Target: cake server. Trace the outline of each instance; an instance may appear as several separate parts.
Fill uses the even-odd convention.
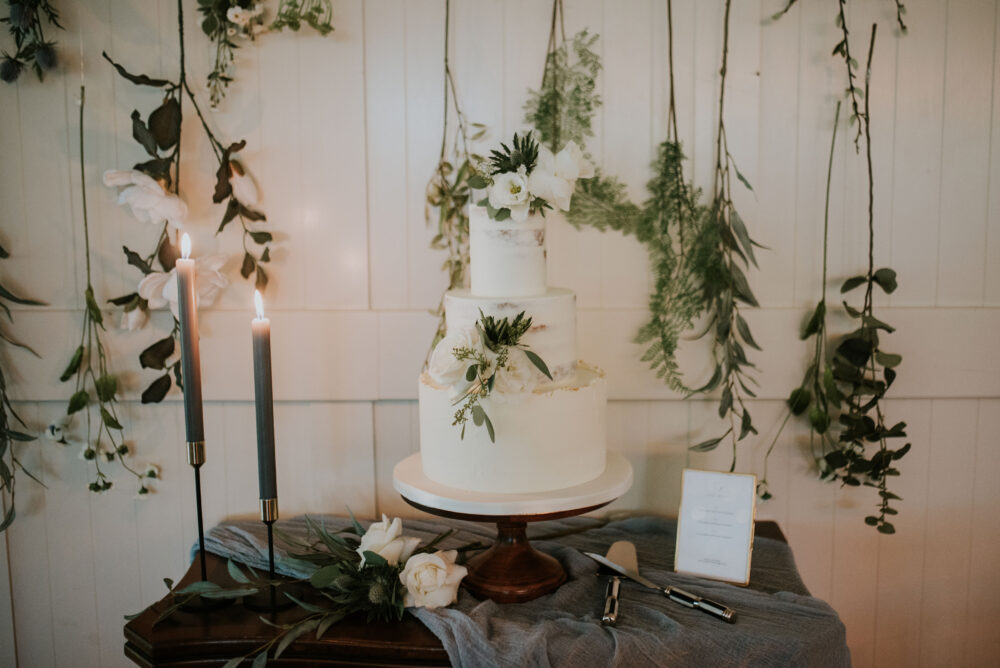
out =
[[[736,612],[730,608],[726,606],[673,586],[661,587],[639,574],[636,554],[634,545],[626,541],[619,541],[611,546],[607,557],[585,551],[587,556],[601,564],[648,588],[659,592],[673,601],[690,608],[698,609],[729,623],[734,623],[736,618]],[[619,544],[628,545],[616,549]]]
[[[601,620],[601,624],[607,626],[615,626],[618,620],[619,610],[619,596],[621,580],[620,576],[614,575],[608,579],[605,595],[605,603]],[[619,563],[628,558],[628,554],[622,554],[623,549],[626,553],[631,548],[634,557],[635,546],[622,540],[613,544],[609,549],[605,558],[610,561]],[[606,569],[614,571],[605,566],[602,570]]]

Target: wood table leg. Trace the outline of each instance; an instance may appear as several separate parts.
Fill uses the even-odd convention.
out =
[[[510,519],[497,520],[498,533],[494,545],[487,551],[471,559],[467,564],[469,572],[462,584],[471,592],[481,598],[487,598],[502,603],[525,602],[554,591],[566,580],[566,573],[557,559],[533,549],[526,535],[527,522]]]

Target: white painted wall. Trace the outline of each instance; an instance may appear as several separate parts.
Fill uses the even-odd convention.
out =
[[[1000,449],[1000,358],[994,348],[1000,317],[1000,196],[1000,105],[996,42],[1000,15],[995,2],[908,0],[907,37],[892,36],[893,3],[853,3],[849,24],[860,50],[872,19],[882,23],[872,76],[878,262],[897,269],[901,288],[880,304],[880,317],[900,328],[890,346],[905,356],[888,415],[908,422],[914,450],[900,463],[898,535],[883,537],[861,523],[876,498],[819,482],[811,475],[804,428],[794,424],[780,438],[769,467],[775,499],[759,509],[785,529],[808,587],[842,614],[856,665],[985,665],[1000,662],[1000,512]],[[391,466],[417,446],[416,382],[444,278],[423,217],[423,194],[440,142],[443,0],[336,1],[334,35],[268,36],[239,53],[238,82],[211,122],[226,138],[247,138],[246,162],[258,180],[278,243],[267,302],[273,323],[282,512],[408,512],[391,488]],[[87,178],[99,297],[108,298],[135,288],[136,272],[122,261],[119,247],[151,245],[155,231],[131,219],[99,181],[102,170],[133,164],[141,155],[129,132],[128,113],[155,107],[158,93],[126,84],[99,57],[104,48],[135,71],[175,75],[177,49],[173,0],[60,2],[68,31],[59,35],[67,71],[42,85],[28,78],[0,91],[0,192],[3,243],[14,255],[3,263],[4,282],[50,302],[51,307],[16,310],[14,331],[37,347],[44,359],[9,354],[20,411],[38,426],[60,413],[69,392],[57,382],[79,324],[83,275],[75,96],[83,78],[88,88],[86,132]],[[183,573],[195,529],[178,396],[151,408],[134,400],[153,375],[136,371],[135,354],[169,326],[161,313],[149,331],[109,334],[128,391],[127,430],[140,460],[159,462],[165,473],[158,494],[146,502],[134,501],[127,484],[100,498],[85,491],[88,475],[75,453],[47,443],[24,447],[22,458],[48,485],[44,490],[23,478],[18,488],[19,517],[0,548],[0,665],[123,666],[121,618],[164,594],[161,578]],[[809,352],[797,339],[798,324],[818,297],[823,191],[831,117],[846,75],[829,53],[837,39],[831,3],[803,0],[777,25],[765,21],[784,1],[734,2],[727,119],[732,152],[758,194],[739,191],[737,205],[755,237],[770,248],[751,280],[763,307],[747,315],[761,344],[761,398],[752,407],[762,435],[740,452],[740,468],[756,472]],[[682,466],[724,466],[729,454],[687,455],[686,446],[718,430],[712,402],[680,401],[645,371],[630,337],[642,320],[650,282],[643,250],[634,240],[573,229],[557,218],[549,229],[550,282],[578,292],[581,355],[609,370],[609,446],[628,455],[636,469],[636,486],[616,507],[675,512]],[[231,252],[233,285],[202,321],[208,460],[205,472],[207,522],[257,512],[249,331],[251,287],[238,278],[237,235],[212,236],[221,210],[210,205],[212,158],[189,112],[185,118],[184,188],[198,252]],[[655,146],[665,135],[665,2],[567,0],[567,32],[586,26],[602,35],[604,105],[589,149],[640,200]],[[525,89],[539,82],[551,8],[547,1],[454,1],[454,65],[467,116],[507,135],[520,126]],[[710,179],[722,2],[675,1],[680,131],[699,184]],[[865,268],[865,166],[842,131],[835,165],[830,262],[834,283]],[[193,81],[202,82],[210,54],[189,1],[186,24]],[[704,365],[704,346],[694,342],[682,360],[696,374]]]

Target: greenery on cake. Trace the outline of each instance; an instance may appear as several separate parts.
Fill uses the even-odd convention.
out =
[[[486,426],[491,442],[495,442],[495,428],[480,401],[495,392],[504,395],[530,392],[538,385],[535,369],[551,381],[552,376],[545,362],[520,340],[531,327],[532,319],[522,311],[512,319],[484,315],[480,309],[480,318],[472,329],[449,332],[433,350],[427,372],[436,383],[452,388],[455,398],[452,405],[460,405],[454,416],[453,426],[460,426],[463,440],[469,418],[476,427]]]
[[[569,210],[573,191],[578,179],[593,177],[593,167],[575,142],[570,141],[557,153],[545,146],[540,146],[532,134],[519,135],[515,132],[511,144],[501,143],[499,149],[492,150],[489,158],[469,180],[470,188],[487,190],[487,195],[477,203],[486,208],[490,218],[497,221],[511,219],[521,222],[531,215],[555,208],[565,211]]]

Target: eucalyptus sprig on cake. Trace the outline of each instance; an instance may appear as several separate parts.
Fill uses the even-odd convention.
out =
[[[475,426],[485,426],[491,442],[495,442],[495,429],[480,400],[495,394],[507,396],[531,392],[539,385],[540,375],[551,381],[552,375],[543,359],[520,341],[531,327],[532,319],[522,311],[512,319],[484,315],[480,310],[480,317],[474,328],[450,332],[436,346],[429,361],[428,373],[435,383],[451,388],[455,398],[453,405],[461,405],[454,415],[453,426],[460,426],[462,439],[470,417]]]
[[[594,168],[575,142],[570,141],[557,153],[539,144],[531,134],[519,135],[515,133],[510,146],[502,142],[499,149],[494,149],[482,172],[470,178],[470,188],[487,189],[487,196],[477,203],[486,208],[490,218],[497,221],[509,219],[520,222],[537,213],[544,215],[545,210],[555,208],[568,212],[577,180],[594,176]]]

